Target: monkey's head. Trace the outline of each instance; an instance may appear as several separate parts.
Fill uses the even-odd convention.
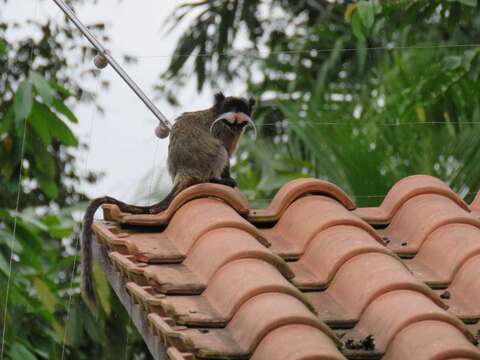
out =
[[[211,125],[211,131],[213,130],[215,125],[220,122],[222,124],[233,133],[242,133],[244,129],[247,125],[252,125],[255,129],[255,126],[251,118],[251,115],[256,101],[252,98],[247,99],[239,97],[225,97],[221,92],[214,95],[214,104],[213,109],[215,113],[215,119]]]

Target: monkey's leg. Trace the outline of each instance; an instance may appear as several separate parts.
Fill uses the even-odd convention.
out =
[[[214,183],[225,185],[233,188],[238,187],[238,185],[236,181],[231,177],[230,172],[230,167],[228,163],[227,165],[224,169],[221,175],[221,178],[213,178],[209,180],[209,182]]]

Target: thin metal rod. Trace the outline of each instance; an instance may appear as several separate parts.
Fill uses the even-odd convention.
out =
[[[117,73],[158,119],[163,127],[170,129],[171,125],[166,117],[153,103],[133,80],[123,69],[88,29],[79,19],[69,6],[62,0],[53,0],[57,5],[89,41],[92,45],[108,62]]]

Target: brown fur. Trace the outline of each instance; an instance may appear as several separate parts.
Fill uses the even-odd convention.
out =
[[[253,99],[247,100],[239,98],[225,97],[221,93],[215,95],[215,103],[211,108],[204,110],[184,113],[176,119],[170,133],[170,141],[168,151],[168,169],[174,185],[169,194],[159,203],[149,206],[140,206],[130,205],[110,197],[102,197],[93,200],[87,208],[84,217],[82,233],[82,292],[84,299],[93,311],[96,307],[96,299],[92,279],[92,254],[91,249],[93,217],[96,211],[102,204],[116,204],[122,211],[136,214],[147,213],[158,213],[166,209],[174,197],[181,191],[188,187],[198,183],[211,182],[223,184],[230,186],[236,186],[235,181],[230,177],[229,164],[229,159],[235,151],[244,129],[243,125],[230,125],[226,123],[218,122],[211,133],[210,128],[213,122],[223,113],[228,111],[243,112],[250,116],[254,103]]]

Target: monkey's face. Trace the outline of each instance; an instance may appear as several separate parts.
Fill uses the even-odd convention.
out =
[[[215,94],[215,101],[214,108],[216,112],[216,119],[212,124],[212,128],[215,123],[220,122],[223,124],[233,132],[242,132],[245,127],[250,124],[254,127],[254,124],[251,118],[252,111],[255,104],[255,100],[251,98],[248,100],[244,98],[234,97],[226,97],[221,93]]]

